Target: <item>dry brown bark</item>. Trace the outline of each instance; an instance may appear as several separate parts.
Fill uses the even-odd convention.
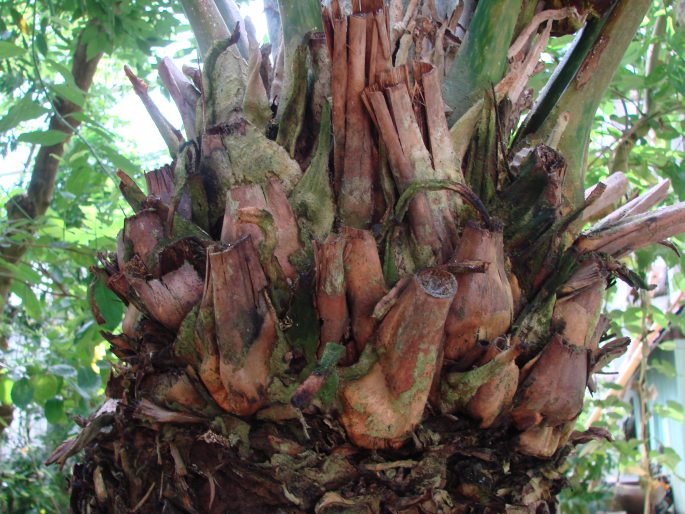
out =
[[[194,101],[212,112],[197,129],[171,166],[146,174],[147,194],[121,172],[121,191],[136,213],[127,219],[116,249],[94,273],[128,305],[121,334],[103,334],[122,361],[114,368],[107,387],[108,401],[76,437],[56,449],[49,461],[61,464],[81,449],[86,453],[74,470],[72,505],[75,512],[456,512],[554,512],[556,494],[564,482],[559,468],[575,444],[604,434],[572,432],[592,375],[627,347],[624,338],[600,344],[609,324],[599,313],[610,275],[631,279],[618,257],[684,230],[682,204],[650,211],[663,197],[663,184],[619,208],[584,233],[578,235],[572,225],[596,201],[594,215],[617,202],[611,188],[599,184],[582,205],[563,206],[561,190],[568,164],[552,137],[507,150],[501,131],[517,124],[521,109],[504,109],[506,102],[516,102],[553,30],[548,20],[565,21],[569,10],[530,15],[511,51],[508,73],[449,130],[441,90],[442,77],[458,43],[432,2],[393,2],[387,12],[379,0],[363,0],[346,14],[336,0],[322,14],[330,59],[317,59],[320,35],[304,36],[323,82],[308,82],[312,117],[283,149],[257,115],[269,84],[276,90],[280,66],[264,79],[252,40],[250,68],[231,47],[231,40],[204,38],[205,68],[182,87],[166,79],[182,112]],[[474,5],[469,1],[448,20],[471,20]],[[331,76],[331,111],[322,100],[327,76]],[[319,128],[318,151],[309,148]],[[237,86],[233,95],[221,78]],[[560,113],[559,131],[569,120]],[[229,33],[214,25],[213,34]]]

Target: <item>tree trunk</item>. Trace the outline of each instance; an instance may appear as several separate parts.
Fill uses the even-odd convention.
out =
[[[581,234],[574,228],[588,206],[603,213],[617,200],[601,183],[582,199],[583,164],[592,115],[650,1],[585,2],[587,12],[578,13],[571,2],[536,2],[482,0],[459,5],[447,19],[437,19],[436,2],[363,0],[346,13],[336,0],[323,10],[323,35],[311,31],[316,0],[280,1],[283,40],[273,71],[247,25],[248,59],[243,59],[234,44],[245,40],[227,27],[213,0],[183,0],[204,57],[202,70],[176,70],[169,60],[161,65],[162,78],[183,115],[188,142],[183,144],[147,98],[145,85],[126,71],[168,141],[174,162],[146,174],[147,194],[120,171],[122,193],[136,213],[125,221],[115,254],[102,255],[102,267],[94,269],[93,287],[109,286],[128,307],[121,334],[102,333],[120,360],[107,383],[107,400],[76,437],[58,447],[47,462],[63,464],[70,455],[86,450],[74,471],[71,492],[74,512],[429,512],[554,512],[563,479],[559,469],[575,443],[607,435],[598,430],[573,432],[590,376],[627,347],[625,338],[604,343],[608,322],[599,314],[609,276],[632,277],[617,259],[633,250],[685,231],[684,204],[651,211],[659,195],[632,202]],[[550,37],[576,30],[584,14],[590,19],[518,134],[511,133],[531,96],[523,91]],[[96,320],[105,322],[92,294]]]

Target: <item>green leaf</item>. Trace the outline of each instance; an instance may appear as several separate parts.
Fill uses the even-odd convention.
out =
[[[650,367],[657,371],[659,373],[671,379],[676,378],[677,373],[672,363],[664,360],[654,360],[650,363]]]
[[[21,408],[25,407],[32,401],[34,392],[32,384],[28,378],[22,378],[13,385],[11,392],[11,398],[14,405]]]
[[[658,348],[663,351],[674,351],[676,348],[676,344],[675,342],[671,340],[672,341],[664,341],[658,344]]]
[[[649,457],[656,462],[665,466],[673,472],[676,472],[676,468],[682,459],[680,455],[678,455],[676,451],[671,448],[665,447],[659,452],[653,450],[649,452]]]
[[[117,151],[109,146],[105,146],[102,150],[103,152],[115,167],[120,169],[129,174],[138,174],[140,171],[140,167],[135,164],[126,157],[122,155]]]
[[[108,38],[101,35],[88,42],[86,50],[88,60],[93,59],[97,54],[106,52],[111,51],[112,45]]]
[[[663,404],[657,404],[653,406],[654,412],[658,416],[670,418],[681,424],[685,421],[685,410],[681,404],[677,402],[672,400],[668,400],[665,405]]]
[[[40,33],[38,33],[35,38],[36,46],[38,50],[43,56],[47,56],[48,52],[48,46],[47,41],[44,34]]]
[[[0,266],[5,269],[11,272],[14,278],[29,283],[37,283],[41,281],[41,276],[31,268],[29,264],[22,262],[15,264],[12,263],[0,258]]]
[[[111,331],[119,325],[124,313],[124,306],[120,299],[108,288],[105,285],[102,280],[97,280],[94,286],[95,301],[101,315],[105,320],[104,328]]]
[[[49,423],[53,424],[57,424],[66,421],[66,418],[64,408],[64,401],[61,399],[53,398],[47,400],[44,405],[44,411],[45,417]]]
[[[45,374],[43,375],[32,377],[32,382],[34,393],[34,399],[38,402],[43,402],[53,397],[58,393],[60,385],[60,380],[55,375],[49,374]]]
[[[16,103],[10,107],[6,115],[0,119],[0,132],[5,132],[17,126],[19,123],[40,117],[49,111],[33,100],[30,94],[27,94]]]
[[[11,392],[14,382],[10,379],[6,377],[0,379],[0,404],[8,405],[12,404]]]
[[[54,71],[60,74],[66,82],[73,82],[74,78],[70,68],[63,63],[56,61],[52,59],[46,59],[46,63],[49,68]]]
[[[49,367],[50,373],[52,373],[63,378],[69,378],[77,376],[77,370],[72,366],[64,364],[60,364]]]
[[[22,300],[22,305],[28,315],[35,319],[40,319],[42,312],[42,307],[40,302],[31,288],[23,282],[13,281],[11,290],[15,294]]]
[[[78,369],[77,376],[77,382],[78,386],[90,396],[92,396],[97,393],[102,383],[100,375],[96,373],[89,367],[82,367]]]
[[[0,59],[3,59],[15,57],[22,55],[26,52],[26,49],[20,47],[11,43],[3,41],[0,41]]]
[[[18,141],[34,144],[50,146],[57,144],[67,139],[68,135],[64,132],[57,130],[48,130],[44,131],[37,131],[25,132],[18,137]]]
[[[89,320],[82,324],[77,331],[75,335],[74,342],[76,345],[85,341],[89,341],[93,336],[98,333],[98,329],[93,319],[89,319]]]
[[[63,98],[79,106],[83,106],[85,99],[85,95],[76,85],[68,83],[62,83],[60,84],[52,84],[48,86],[50,90],[54,92],[58,96]]]

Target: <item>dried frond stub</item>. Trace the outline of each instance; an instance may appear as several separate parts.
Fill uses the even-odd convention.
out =
[[[330,236],[325,242],[314,246],[314,252],[316,281],[315,302],[321,325],[319,348],[321,352],[327,343],[338,343],[342,342],[349,325],[349,314],[347,305],[345,277],[343,261],[343,253],[347,241],[341,237]]]
[[[425,269],[412,277],[392,307],[383,319],[376,334],[375,347],[379,359],[366,375],[343,385],[340,396],[343,407],[341,421],[350,438],[359,446],[367,448],[399,447],[421,419],[436,368],[436,362],[443,335],[443,325],[453,297],[457,289],[456,281],[449,272],[433,269]]]
[[[519,435],[518,439],[517,450],[521,453],[539,458],[548,458],[552,457],[559,447],[562,441],[563,431],[563,424],[561,427],[543,426],[535,426],[528,429]]]
[[[158,69],[160,78],[177,107],[183,122],[187,140],[192,140],[197,137],[196,122],[196,112],[198,100],[200,97],[200,91],[186,77],[178,68],[170,58],[166,57],[159,62]]]
[[[513,420],[521,431],[537,425],[556,426],[576,418],[582,409],[585,388],[587,384],[589,374],[588,363],[588,350],[565,341],[561,335],[555,334],[548,343],[520,386],[512,413]]]
[[[592,338],[600,315],[601,305],[605,295],[607,273],[600,261],[593,260],[578,269],[567,283],[563,285],[557,296],[552,318],[554,323],[560,327],[561,333],[569,344],[572,344],[580,348],[590,348],[593,342]]]
[[[593,228],[596,229],[612,225],[618,222],[625,217],[640,214],[646,212],[666,199],[671,182],[667,179],[660,182],[642,194],[636,197],[619,208],[611,212],[594,225]]]
[[[371,232],[343,226],[341,230],[342,237],[347,241],[343,256],[348,303],[351,320],[352,335],[356,344],[358,351],[361,352],[372,335],[376,325],[376,321],[373,317],[374,308],[387,291],[384,280],[381,263],[375,240]]]
[[[267,282],[249,234],[229,246],[216,246],[208,251],[208,268],[203,297],[196,323],[195,335],[202,360],[199,371],[200,377],[215,401],[226,411],[240,415],[249,415],[259,409],[265,401],[269,378],[269,363],[272,351],[277,338],[277,317],[266,294]]]
[[[198,302],[202,296],[203,284],[202,278],[197,272],[192,265],[186,262],[179,268],[163,275],[160,279],[154,278],[150,280],[135,273],[127,273],[127,279],[145,307],[147,313],[166,327],[172,330],[178,330],[185,317]]]
[[[610,224],[603,224],[599,227],[593,227],[576,240],[575,247],[582,252],[601,252],[616,257],[621,257],[639,248],[665,240],[684,231],[685,227],[685,201],[650,211],[631,215],[620,218]]]
[[[184,139],[180,132],[167,120],[153,101],[148,94],[148,86],[143,80],[137,77],[126,64],[124,70],[132,85],[136,93],[140,98],[148,113],[166,144],[172,157],[177,155],[180,145],[183,143]]]
[[[482,365],[467,371],[449,371],[443,375],[439,388],[440,392],[439,397],[435,397],[442,412],[450,413],[458,411],[464,411],[469,413],[484,424],[491,425],[500,413],[507,409],[511,401],[513,383],[511,379],[514,375],[518,376],[518,369],[514,361],[526,347],[523,343],[516,343],[503,351],[499,350],[496,343],[491,343],[487,347],[481,361]]]
[[[295,281],[297,274],[290,258],[301,248],[296,218],[283,190],[281,182],[273,179],[268,181],[264,185],[254,184],[234,187],[227,193],[226,205],[221,234],[221,242],[232,243],[247,234],[251,235],[253,243],[258,250],[263,242],[268,246],[274,246],[268,249],[276,259],[285,277]],[[245,216],[240,217],[240,211],[249,208],[265,209],[272,217],[273,225],[270,230],[260,226],[253,220]],[[273,237],[273,241],[267,240]]]
[[[511,325],[513,314],[513,296],[505,268],[502,227],[497,227],[493,231],[474,222],[468,222],[462,235],[460,245],[454,258],[456,262],[476,260],[490,263],[485,273],[466,273],[457,275],[459,286],[446,323],[445,359],[457,361],[467,355],[475,348],[479,339],[488,340],[504,335]]]
[[[169,371],[169,372],[145,376],[140,385],[141,391],[155,403],[166,408],[199,414],[203,414],[203,410],[210,414],[211,409],[204,397],[185,373],[179,370]],[[217,410],[215,413],[221,412]]]
[[[594,190],[604,184],[606,187],[597,200],[584,210],[582,216],[582,221],[594,220],[608,213],[614,205],[618,203],[625,194],[628,187],[628,178],[621,172],[615,172],[601,182],[586,190],[585,197],[587,199],[593,194]]]
[[[511,406],[513,399],[518,387],[519,377],[519,368],[515,362],[515,358],[519,352],[512,352],[511,360],[507,363],[487,382],[478,389],[476,393],[466,405],[465,412],[474,419],[479,420],[481,428],[489,428],[503,412],[507,411]],[[496,356],[501,350],[497,349],[497,344],[491,344],[492,351],[486,351],[486,354],[479,364],[484,365]]]
[[[145,177],[148,194],[158,198],[165,204],[170,207],[172,205],[175,192],[174,175],[174,166],[172,162],[172,165],[166,165],[154,170],[145,173]],[[192,212],[191,207],[191,199],[186,189],[183,193],[176,209],[177,213],[186,219],[191,219]]]
[[[346,123],[343,167],[339,192],[339,213],[344,224],[359,228],[368,228],[372,220],[373,212],[373,194],[376,180],[375,173],[377,154],[371,131],[371,122],[362,102],[361,94],[366,86],[366,51],[371,42],[367,40],[367,14],[356,13],[348,17],[347,63],[347,83],[345,91],[345,117]],[[335,103],[333,107],[335,113],[337,108]]]

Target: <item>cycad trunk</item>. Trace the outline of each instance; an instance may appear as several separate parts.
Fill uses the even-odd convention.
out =
[[[558,469],[574,442],[603,434],[573,432],[590,376],[627,345],[624,339],[600,345],[608,323],[599,314],[608,275],[630,276],[615,259],[637,248],[685,230],[682,204],[646,213],[659,199],[655,194],[633,202],[580,236],[575,228],[591,212],[605,212],[618,195],[602,184],[583,200],[583,161],[594,111],[649,1],[583,2],[583,13],[570,6],[580,2],[466,1],[453,10],[447,2],[356,1],[350,14],[334,0],[320,19],[317,1],[280,1],[283,38],[274,70],[230,0],[183,0],[204,58],[202,68],[178,70],[169,59],[160,64],[161,77],[183,115],[186,139],[150,103],[144,83],[126,71],[168,143],[174,163],[146,174],[147,194],[121,172],[121,191],[136,213],[125,222],[115,254],[102,257],[103,267],[96,269],[94,287],[108,286],[129,306],[120,335],[104,334],[119,359],[107,386],[107,401],[77,436],[57,449],[49,462],[61,462],[83,448],[86,454],[73,470],[72,505],[75,512],[552,512],[562,480]],[[550,36],[575,30],[586,14],[589,21],[521,127],[512,135],[533,96],[525,87]]]

